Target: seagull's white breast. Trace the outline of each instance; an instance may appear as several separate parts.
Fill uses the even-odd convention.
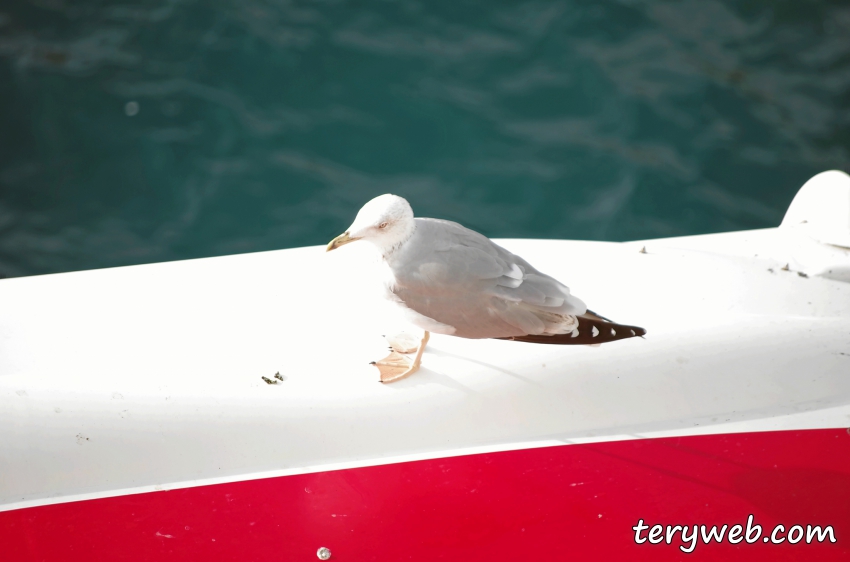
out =
[[[383,295],[385,299],[396,305],[396,309],[401,315],[403,320],[419,328],[430,332],[447,335],[451,335],[456,332],[456,328],[438,321],[422,314],[410,308],[396,293],[394,289],[397,285],[397,280],[392,268],[386,259],[383,259],[379,269],[383,291]]]

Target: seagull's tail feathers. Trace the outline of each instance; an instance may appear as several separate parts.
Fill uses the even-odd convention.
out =
[[[646,333],[645,329],[639,327],[619,324],[611,321],[588,310],[586,313],[577,317],[578,325],[572,332],[564,334],[547,334],[516,336],[497,338],[501,339],[533,343],[561,345],[589,345],[605,343],[618,340],[642,336]]]

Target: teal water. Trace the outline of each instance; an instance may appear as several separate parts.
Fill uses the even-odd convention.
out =
[[[386,191],[408,197],[418,215],[455,219],[490,236],[624,240],[776,226],[797,189],[812,175],[828,168],[850,170],[850,2],[757,0],[497,2],[429,1],[145,0],[132,3],[71,0],[6,1],[0,4],[0,276],[18,276],[322,244],[346,228],[363,202]]]

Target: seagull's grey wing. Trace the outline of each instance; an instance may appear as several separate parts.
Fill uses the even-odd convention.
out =
[[[570,332],[575,324],[572,316],[583,313],[587,309],[580,300],[571,295],[567,287],[551,277],[538,271],[524,260],[494,243],[487,238],[456,223],[431,219],[417,219],[417,230],[402,259],[393,268],[398,285],[397,293],[408,306],[429,317],[456,327],[461,335],[465,326],[471,337],[495,337],[505,332],[507,324],[515,335]],[[488,335],[488,329],[492,329],[494,335]]]

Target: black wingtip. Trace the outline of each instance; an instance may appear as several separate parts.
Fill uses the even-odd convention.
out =
[[[603,320],[601,316],[593,314],[594,317],[578,316],[578,326],[574,332],[565,334],[523,335],[496,339],[505,339],[523,342],[556,345],[590,345],[606,343],[636,337],[643,337],[646,333],[646,329],[636,326],[622,325],[611,321]]]

